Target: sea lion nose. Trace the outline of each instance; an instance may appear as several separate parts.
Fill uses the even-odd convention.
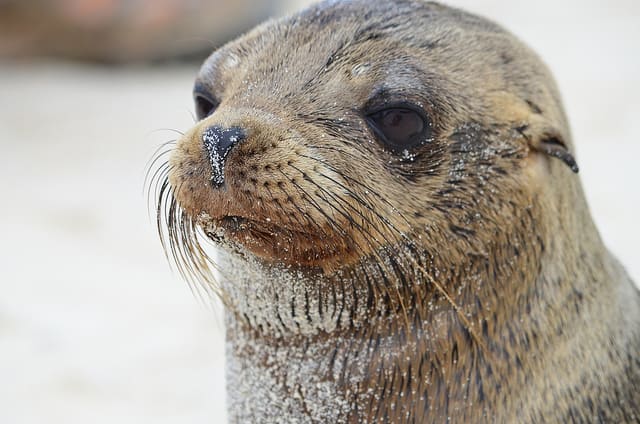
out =
[[[205,129],[202,134],[202,138],[203,146],[209,157],[212,171],[211,181],[214,188],[220,188],[224,183],[224,167],[226,159],[229,153],[234,146],[244,140],[246,137],[245,131],[239,127],[224,128],[219,126],[213,126]]]

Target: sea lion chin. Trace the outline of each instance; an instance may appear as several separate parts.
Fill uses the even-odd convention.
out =
[[[159,170],[158,221],[163,243],[187,277],[215,286],[226,306],[229,417],[232,422],[552,422],[587,421],[632,422],[640,416],[640,296],[622,267],[605,248],[592,221],[578,177],[572,142],[560,97],[550,72],[535,54],[509,33],[487,20],[435,3],[406,0],[324,2],[291,17],[267,23],[213,53],[202,66],[193,88],[198,122],[178,140],[167,163]],[[217,245],[219,255],[213,261],[200,244],[200,233]],[[211,266],[219,272],[216,280],[208,271]]]

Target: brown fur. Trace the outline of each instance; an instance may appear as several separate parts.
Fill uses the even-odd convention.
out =
[[[330,419],[345,422],[637,422],[640,418],[640,296],[621,266],[604,247],[588,211],[571,152],[572,144],[560,97],[548,70],[528,48],[492,22],[438,4],[403,0],[360,1],[323,3],[291,18],[266,24],[212,54],[196,79],[221,101],[216,111],[182,136],[159,180],[168,177],[160,189],[159,216],[165,242],[184,273],[207,283],[210,260],[198,242],[197,227],[221,245],[221,262],[233,268],[232,276],[215,287],[227,304],[229,353],[232,359],[230,420],[241,422],[326,422]],[[422,106],[433,121],[433,140],[417,148],[412,157],[389,153],[377,142],[366,125],[361,112],[374,93],[384,92]],[[224,189],[212,189],[210,166],[202,147],[201,132],[213,125],[247,128],[248,138],[232,150],[226,162]],[[244,404],[235,386],[260,375],[243,371],[255,366],[276,380],[271,397],[256,397],[254,404]],[[274,304],[282,302],[277,293],[296,292],[289,305],[270,316],[244,299],[253,287]],[[308,359],[317,365],[311,377],[330,386],[333,396],[324,399],[301,367]],[[256,281],[273,281],[274,292],[258,290]],[[228,215],[246,218],[239,226],[223,221]]]

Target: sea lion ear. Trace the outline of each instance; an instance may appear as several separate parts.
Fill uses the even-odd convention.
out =
[[[536,152],[560,159],[575,173],[579,173],[579,168],[575,159],[569,150],[564,140],[564,136],[555,128],[541,122],[533,122],[529,125],[525,125],[517,129],[524,136],[528,143],[530,149]]]

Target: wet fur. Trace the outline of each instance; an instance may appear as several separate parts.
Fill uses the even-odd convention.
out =
[[[254,366],[275,377],[272,398],[258,396],[245,406],[231,385],[230,420],[240,422],[280,422],[295,418],[310,422],[457,422],[635,422],[640,417],[640,296],[620,265],[606,250],[591,219],[577,175],[571,139],[559,95],[548,70],[529,49],[491,22],[435,3],[391,1],[326,2],[290,18],[266,24],[214,53],[203,66],[197,81],[221,99],[219,110],[184,134],[154,177],[158,224],[165,249],[188,280],[223,299],[227,308],[227,331],[234,383],[256,377],[243,371]],[[433,121],[433,139],[406,158],[386,152],[369,131],[361,113],[373,96],[421,103]],[[264,270],[265,282],[274,274],[302,276],[297,298],[271,315],[251,309],[233,285],[251,290],[253,282],[237,273],[216,283],[211,269],[218,267],[200,244],[212,238],[220,247],[221,262]],[[213,124],[248,128],[250,137],[232,151],[226,165],[227,189],[215,191],[199,134]],[[218,231],[221,217],[241,214],[251,220],[236,239],[232,230]],[[313,384],[331,384],[332,398],[323,398]],[[315,360],[316,370],[307,376],[303,363]],[[281,302],[275,289],[273,303]]]

